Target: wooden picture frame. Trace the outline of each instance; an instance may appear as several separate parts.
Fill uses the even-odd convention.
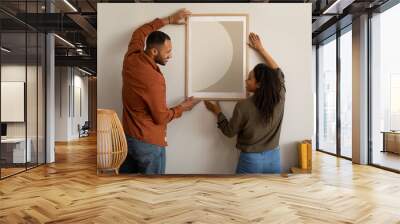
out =
[[[185,43],[186,47],[185,58],[185,93],[186,97],[192,96],[198,99],[209,100],[224,100],[228,101],[244,99],[248,95],[245,88],[245,82],[248,72],[248,50],[247,43],[249,18],[248,14],[193,14],[186,20],[186,34]],[[204,77],[193,77],[196,73],[191,70],[193,66],[194,60],[196,60],[196,56],[192,55],[192,30],[191,25],[195,22],[237,22],[241,26],[240,30],[241,40],[239,50],[235,50],[234,44],[232,42],[232,54],[236,54],[235,59],[237,59],[240,54],[240,58],[241,66],[239,63],[240,71],[233,69],[236,81],[233,83],[237,86],[235,91],[199,91],[193,88],[194,80],[199,80]],[[233,55],[229,67],[224,74],[222,78],[213,83],[213,88],[218,89],[218,87],[215,87],[216,83],[223,84],[222,79],[229,79],[229,72],[233,65],[235,66],[239,65],[233,61]],[[213,34],[200,35],[209,39]],[[205,68],[207,63],[197,60],[196,63],[203,63],[205,66],[199,68]],[[213,79],[218,79],[212,75],[208,75]],[[213,54],[212,49],[209,49],[209,54]],[[203,57],[206,61],[209,58]],[[213,44],[218,44],[217,42],[213,42]],[[239,51],[239,54],[235,52],[233,51]],[[212,70],[212,67],[207,70]],[[214,64],[218,66],[215,62]]]

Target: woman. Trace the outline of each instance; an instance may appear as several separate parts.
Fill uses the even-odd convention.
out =
[[[235,107],[232,117],[229,121],[222,112],[218,102],[215,104],[205,100],[206,107],[218,117],[218,127],[226,136],[231,137],[237,135],[237,142],[236,147],[241,151],[236,171],[237,174],[252,173],[280,173],[280,155],[279,140],[284,111],[285,95],[284,75],[277,64],[268,52],[264,48],[257,34],[251,33],[249,36],[249,46],[259,53],[266,62],[255,66],[246,79],[246,88],[248,92],[253,93],[253,95],[244,100],[238,102]]]

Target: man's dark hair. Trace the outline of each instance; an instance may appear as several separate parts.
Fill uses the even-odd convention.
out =
[[[154,31],[147,37],[146,44],[146,48],[151,48],[157,45],[163,45],[166,40],[171,40],[169,36],[165,33],[161,31]]]

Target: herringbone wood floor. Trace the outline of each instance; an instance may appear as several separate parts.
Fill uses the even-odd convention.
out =
[[[186,177],[176,176],[154,177],[132,176],[96,176],[95,164],[96,160],[95,138],[87,138],[80,141],[57,145],[57,163],[40,167],[7,179],[0,181],[0,223],[308,223],[400,223],[400,175],[366,166],[352,165],[350,161],[340,159],[320,153],[314,155],[314,172],[310,175],[291,175],[287,178],[273,175],[237,176],[192,176]]]

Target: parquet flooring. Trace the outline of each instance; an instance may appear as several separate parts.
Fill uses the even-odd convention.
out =
[[[365,223],[400,223],[400,175],[368,166],[353,165],[351,162],[318,152],[314,154],[313,174],[290,175],[286,177],[276,175],[226,176],[177,176],[151,177],[132,175],[109,176],[96,176],[96,142],[94,136],[66,144],[57,144],[56,163],[40,167],[0,181],[0,223],[214,223]]]

